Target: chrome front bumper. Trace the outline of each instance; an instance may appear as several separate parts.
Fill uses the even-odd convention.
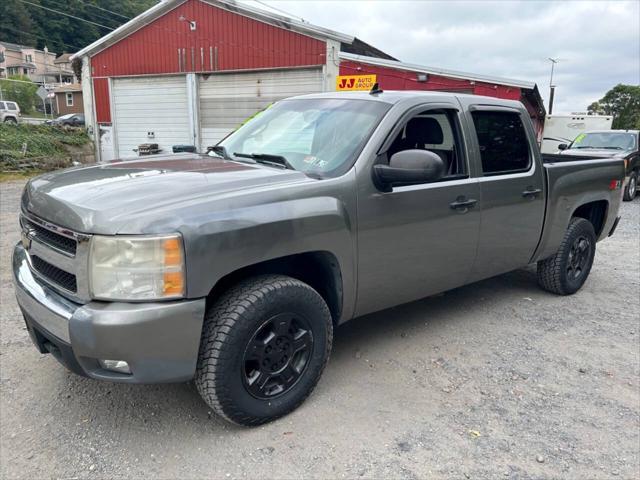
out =
[[[54,356],[74,372],[98,379],[131,383],[157,383],[186,381],[194,376],[205,310],[205,299],[148,303],[92,302],[82,305],[70,301],[36,278],[29,267],[28,255],[21,243],[17,244],[13,253],[12,265],[16,297],[34,342],[42,352],[64,352]],[[127,361],[133,374],[127,375],[102,369],[98,363],[99,359]]]

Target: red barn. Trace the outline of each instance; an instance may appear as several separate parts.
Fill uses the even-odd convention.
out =
[[[525,82],[453,72],[401,63],[389,55],[351,36],[229,0],[165,0],[77,53],[74,57],[83,59],[84,104],[87,123],[96,140],[98,159],[103,160],[136,156],[137,145],[156,142],[164,152],[170,152],[175,144],[193,145],[200,151],[217,142],[258,110],[277,100],[295,95],[335,90],[337,75],[376,74],[382,89],[449,90],[523,100],[535,120],[544,117],[544,109],[535,84]]]

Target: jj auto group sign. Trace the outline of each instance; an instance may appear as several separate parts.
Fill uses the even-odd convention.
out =
[[[361,90],[370,91],[376,82],[376,74],[371,75],[342,75],[336,77],[336,91]]]

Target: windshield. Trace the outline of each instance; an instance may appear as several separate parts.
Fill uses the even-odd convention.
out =
[[[590,133],[583,133],[577,136],[573,142],[569,146],[570,149],[610,149],[627,151],[636,148],[636,141],[634,133],[614,132],[594,132]]]
[[[70,114],[66,114],[58,117],[57,120],[63,120],[71,118],[74,114],[72,113]]]
[[[252,155],[271,156],[284,157],[289,166],[297,170],[320,177],[334,177],[343,174],[350,168],[374,129],[391,106],[382,102],[363,100],[335,99],[299,99],[281,101],[256,116],[220,143],[225,149],[228,155],[236,159],[241,159],[235,154]]]

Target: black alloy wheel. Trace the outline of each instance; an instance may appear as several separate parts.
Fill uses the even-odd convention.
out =
[[[289,313],[282,313],[273,317],[260,326],[249,342],[245,350],[243,360],[243,377],[245,387],[250,394],[259,399],[269,399],[288,392],[297,382],[303,374],[307,366],[309,358],[313,349],[313,335],[307,320],[300,316]]]
[[[558,251],[553,255],[538,262],[537,267],[538,282],[543,289],[561,295],[569,295],[575,293],[582,287],[589,275],[595,255],[597,238],[592,223],[586,219],[574,216],[570,221]]]
[[[217,415],[237,424],[249,426],[259,425],[283,416],[300,406],[316,386],[329,357],[333,334],[333,320],[326,302],[316,290],[300,280],[283,275],[267,274],[242,280],[218,297],[209,307],[205,316],[195,378],[196,387],[204,400]]]
[[[571,247],[569,252],[567,264],[567,274],[569,278],[574,281],[578,280],[586,271],[586,268],[590,261],[592,254],[591,252],[592,248],[590,241],[591,240],[583,235],[576,238]]]

